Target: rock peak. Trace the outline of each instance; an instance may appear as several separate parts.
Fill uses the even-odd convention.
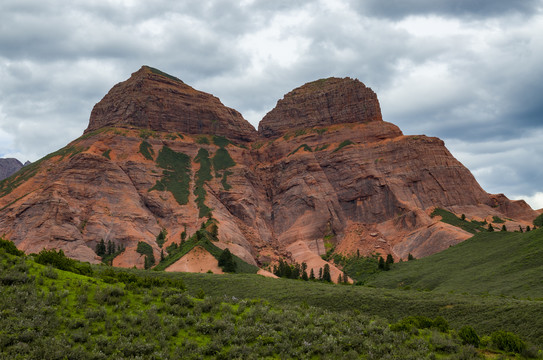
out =
[[[105,127],[133,127],[158,131],[180,132],[192,134],[216,134],[240,141],[250,141],[256,138],[257,133],[250,123],[245,120],[239,112],[223,105],[218,98],[210,94],[199,91],[187,85],[177,78],[152,67],[142,66],[137,72],[133,73],[129,79],[114,86],[102,100],[93,107],[86,133]]]
[[[268,113],[259,124],[259,134],[265,137],[277,137],[286,131],[295,128],[304,128],[316,126],[325,126],[343,123],[364,123],[374,121],[382,121],[382,117],[379,102],[375,93],[358,80],[350,78],[336,78],[332,77],[311,82],[295,89],[285,95],[283,99],[279,100],[275,108]]]

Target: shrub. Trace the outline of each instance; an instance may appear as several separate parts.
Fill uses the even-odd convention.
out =
[[[472,345],[475,347],[479,347],[480,343],[480,339],[476,332],[475,331],[471,326],[464,326],[459,330],[458,335],[464,344],[467,344]]]
[[[495,332],[491,334],[491,340],[494,345],[500,350],[509,352],[520,353],[526,349],[526,345],[520,338],[520,337],[513,333],[501,330]]]
[[[53,249],[49,250],[44,249],[35,256],[34,261],[40,264],[45,265],[50,265],[60,270],[72,272],[77,274],[86,275],[92,275],[93,271],[89,264],[84,264],[72,259],[66,257],[62,249],[57,252],[57,251]]]
[[[18,250],[14,243],[11,241],[3,239],[5,238],[0,237],[0,248],[5,250],[7,252],[6,253],[17,256],[22,256],[26,254],[22,251]]]
[[[332,152],[336,152],[338,151],[344,147],[349,145],[354,144],[351,140],[346,140],[342,142],[338,145],[338,147]]]
[[[227,247],[222,253],[219,258],[218,261],[218,265],[222,268],[224,272],[235,272],[237,266],[236,262],[235,262],[232,254]]]
[[[538,227],[542,227],[543,225],[543,213],[542,213],[533,220],[533,225]]]

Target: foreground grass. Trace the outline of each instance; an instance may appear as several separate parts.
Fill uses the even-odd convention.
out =
[[[105,266],[94,267],[91,275],[84,276],[38,264],[28,257],[10,255],[0,248],[0,307],[1,311],[0,334],[0,357],[13,359],[236,359],[286,358],[389,359],[422,359],[427,358],[472,359],[480,356],[473,347],[462,344],[456,333],[444,327],[412,328],[391,327],[383,317],[375,316],[373,309],[355,300],[357,296],[375,296],[379,291],[349,286],[337,286],[295,281],[267,279],[254,275],[197,276],[148,271],[116,269]],[[377,298],[394,306],[406,299],[401,292],[388,291]],[[335,302],[350,292],[351,308],[332,306],[332,299],[336,290]],[[237,296],[220,288],[225,286],[238,289]],[[257,283],[261,283],[264,293],[257,291]],[[261,297],[261,300],[246,300],[247,297]]]

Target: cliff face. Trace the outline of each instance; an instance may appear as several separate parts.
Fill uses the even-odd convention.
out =
[[[525,202],[508,200],[504,195],[488,195],[478,184],[470,172],[449,153],[440,139],[423,136],[404,136],[398,126],[382,121],[376,94],[355,79],[331,79],[310,83],[287,94],[261,122],[258,133],[235,111],[224,106],[214,96],[196,91],[180,81],[145,66],[128,80],[115,86],[93,110],[88,128],[84,136],[0,183],[0,231],[26,252],[35,252],[43,248],[62,248],[69,256],[91,262],[100,260],[93,251],[101,239],[123,245],[127,250],[113,261],[118,266],[143,266],[143,257],[135,251],[139,240],[151,244],[157,258],[161,251],[155,237],[165,228],[169,236],[164,247],[173,242],[179,243],[182,230],[193,235],[210,210],[219,225],[219,247],[228,249],[251,264],[260,265],[283,257],[306,264],[317,271],[324,263],[320,256],[333,247],[339,253],[392,254],[397,258],[406,258],[409,253],[419,257],[438,252],[472,235],[428,216],[436,206],[480,220],[498,216],[516,224],[528,224],[537,214]],[[339,271],[332,265],[332,276],[335,280]]]

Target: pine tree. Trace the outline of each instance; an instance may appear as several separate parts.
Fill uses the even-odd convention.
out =
[[[494,229],[491,223],[489,224],[488,225],[488,230],[489,232],[493,232],[494,230]]]
[[[311,280],[315,280],[315,276],[313,268],[310,270],[310,274],[309,279]]]
[[[318,280],[322,280],[323,276],[323,269],[321,268],[320,267],[319,272]]]
[[[228,248],[225,248],[223,252],[221,254],[218,260],[218,265],[222,268],[224,272],[228,272],[232,273],[235,272],[237,265],[234,259],[232,254]]]
[[[410,252],[408,255],[408,261],[415,260],[415,258]]]
[[[461,220],[464,221],[466,220],[466,218],[465,214],[461,214]]]
[[[526,232],[532,231],[531,230],[530,226],[527,226],[526,228]]]
[[[187,237],[187,232],[186,225],[184,225],[184,230],[181,234],[180,236],[181,240],[181,243],[179,244],[183,245]]]
[[[343,282],[344,284],[348,284],[348,279],[349,281],[348,277],[344,272],[343,274]]]
[[[161,256],[160,261],[162,262],[165,258],[163,248],[161,251]]]
[[[341,272],[338,276],[337,283],[340,284],[344,281],[343,280],[342,274]]]
[[[393,256],[390,254],[388,254],[386,259],[386,263],[389,264],[393,264],[394,262]]]
[[[523,233],[523,229],[522,229],[521,225],[519,225],[519,229],[521,233]]]
[[[302,280],[306,281],[310,280],[309,279],[307,272],[307,271],[304,270],[302,274]]]
[[[506,225],[504,225],[506,224],[502,225],[501,231],[507,231]]]
[[[332,281],[330,272],[330,268],[329,264],[325,264],[324,267],[322,275],[322,280],[327,282],[331,282]]]
[[[103,239],[101,239],[101,241],[97,244],[96,249],[96,254],[99,256],[103,257],[106,253],[106,247],[105,243]]]
[[[383,270],[385,270],[386,265],[385,260],[381,257],[379,257],[378,265],[378,269]]]

